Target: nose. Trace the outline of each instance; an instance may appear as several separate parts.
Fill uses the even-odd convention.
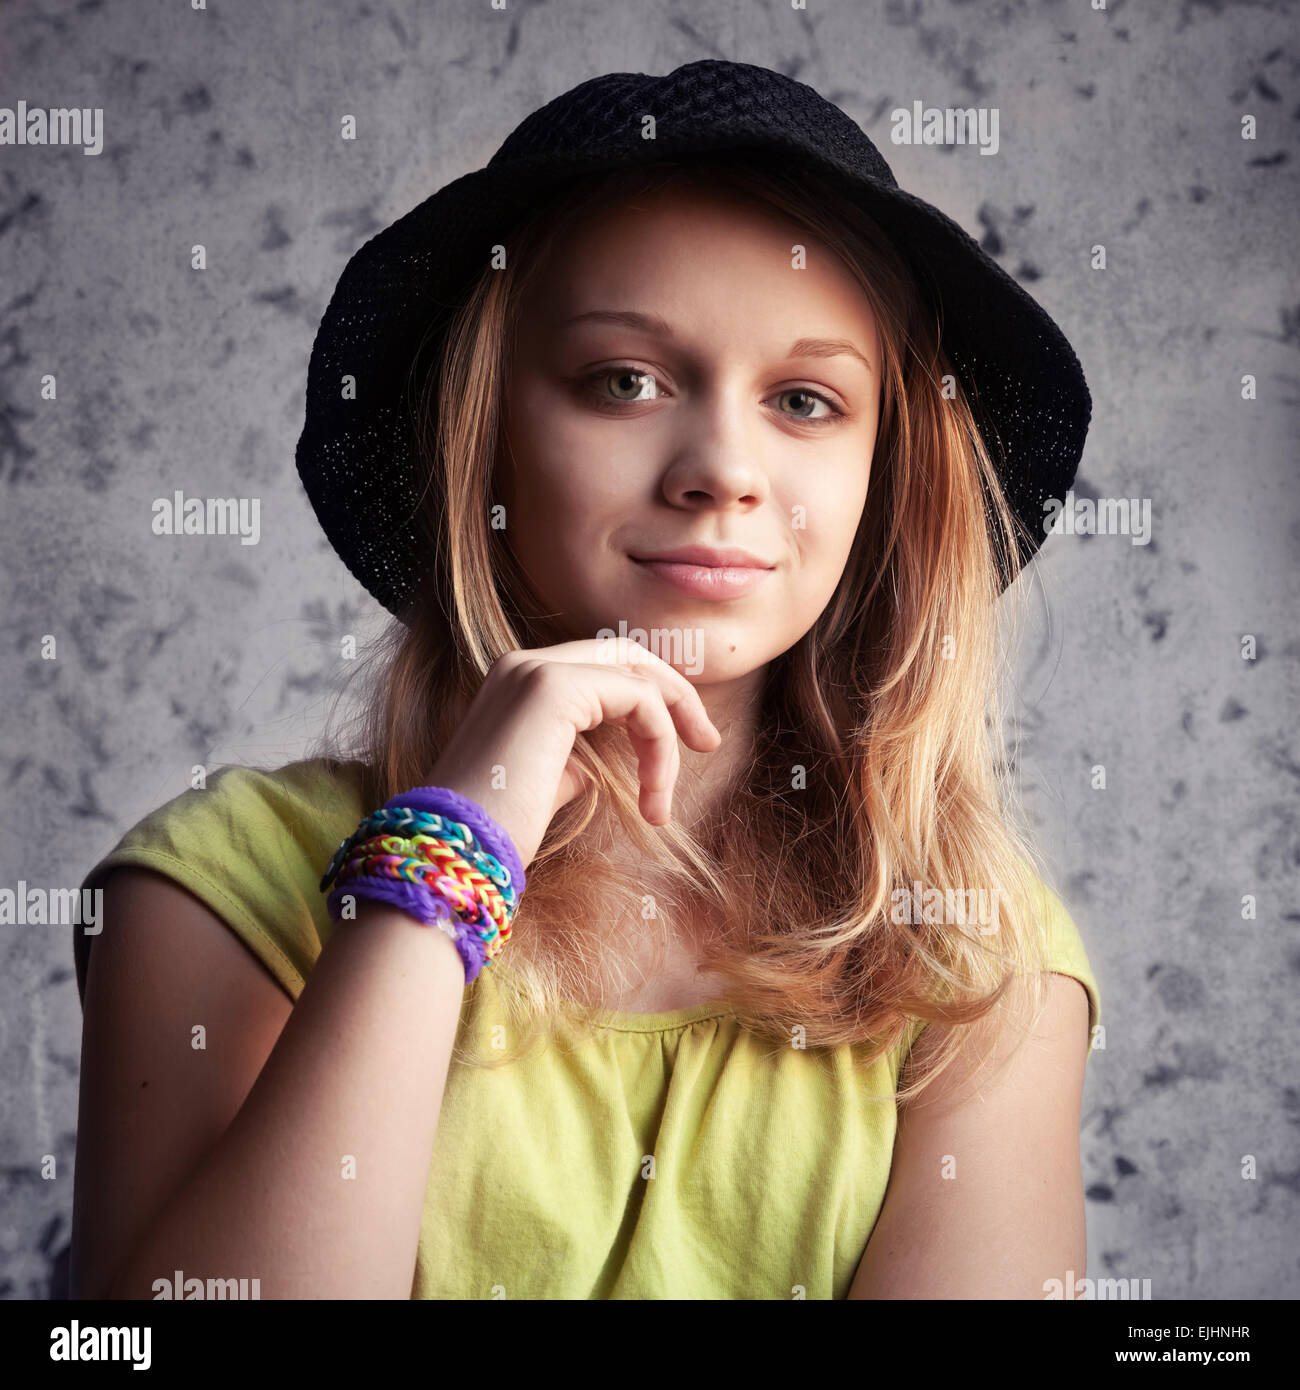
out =
[[[689,407],[675,413],[679,431],[671,445],[673,451],[662,480],[663,495],[671,504],[686,509],[754,510],[768,495],[769,485],[762,464],[756,405],[741,400],[738,388],[729,391],[721,384],[697,391]]]

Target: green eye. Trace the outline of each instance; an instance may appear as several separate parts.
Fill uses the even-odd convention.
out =
[[[608,412],[618,412],[620,405],[661,398],[661,393],[654,373],[627,366],[611,369],[603,369],[590,374],[584,385],[584,392],[596,408]],[[844,417],[844,412],[820,393],[804,388],[789,388],[768,399],[792,398],[793,409],[779,409],[778,413],[786,414],[788,418],[817,425],[829,425]]]
[[[616,399],[627,402],[655,398],[657,394],[655,377],[649,373],[632,370],[622,369],[602,374],[602,378],[605,383],[615,383],[610,394]]]
[[[826,418],[826,415],[817,415],[812,413],[818,405],[825,407],[828,415],[832,409],[825,399],[806,390],[796,388],[779,393],[779,397],[793,397],[800,401],[801,405],[792,412],[797,418],[810,420]],[[803,408],[803,404],[807,406],[807,414]]]

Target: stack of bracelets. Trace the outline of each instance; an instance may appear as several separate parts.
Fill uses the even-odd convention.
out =
[[[466,984],[472,982],[486,964],[497,957],[510,936],[511,924],[526,882],[522,864],[508,834],[478,804],[446,788],[420,787],[394,797],[362,821],[355,832],[340,844],[319,886],[323,893],[334,883],[326,904],[332,920],[340,920],[345,899],[368,899],[393,904],[427,925],[438,926],[453,939],[465,967]]]

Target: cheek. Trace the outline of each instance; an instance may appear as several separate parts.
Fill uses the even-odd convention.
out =
[[[572,570],[573,557],[598,551],[602,536],[626,511],[626,494],[619,481],[627,472],[610,453],[610,439],[599,437],[588,417],[562,399],[553,385],[522,379],[511,393],[508,418],[511,495],[507,524],[512,532],[514,549],[540,591],[558,607],[566,607],[569,589],[582,581]]]
[[[806,522],[803,528],[793,530],[798,565],[792,576],[791,606],[797,613],[797,625],[806,628],[812,624],[830,601],[841,580],[851,555],[865,501],[865,483],[860,473],[846,471],[833,474],[833,486],[810,491],[807,486],[799,490],[799,496],[787,499],[786,524],[793,524],[795,504],[806,507]]]
[[[508,455],[512,462],[512,489],[520,515],[515,520],[534,523],[526,529],[535,530],[537,521],[548,521],[565,510],[570,494],[575,490],[571,470],[564,466],[565,460],[572,457],[572,440],[565,434],[563,412],[557,408],[553,394],[542,390],[534,380],[524,377],[512,385],[507,420]]]
[[[629,508],[639,500],[643,489],[644,464],[627,440],[580,420],[566,419],[558,412],[552,419],[553,428],[532,432],[523,450],[515,449],[518,497],[550,525],[567,525],[573,537],[596,535],[625,520]]]
[[[801,478],[787,489],[782,501],[785,524],[793,527],[795,544],[805,571],[839,569],[849,553],[865,506],[868,474],[856,457],[837,467],[833,461],[804,470]]]

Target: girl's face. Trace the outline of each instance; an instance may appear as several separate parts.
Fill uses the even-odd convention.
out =
[[[506,397],[506,466],[499,475],[513,550],[541,598],[544,612],[557,615],[569,638],[646,634],[640,640],[697,684],[719,684],[750,675],[795,644],[823,611],[841,578],[864,505],[879,413],[880,357],[874,317],[855,279],[839,260],[796,223],[717,191],[671,185],[636,201],[607,205],[558,240],[525,297]],[[747,551],[762,570],[711,575],[686,565],[646,565],[643,558],[689,546]]]

